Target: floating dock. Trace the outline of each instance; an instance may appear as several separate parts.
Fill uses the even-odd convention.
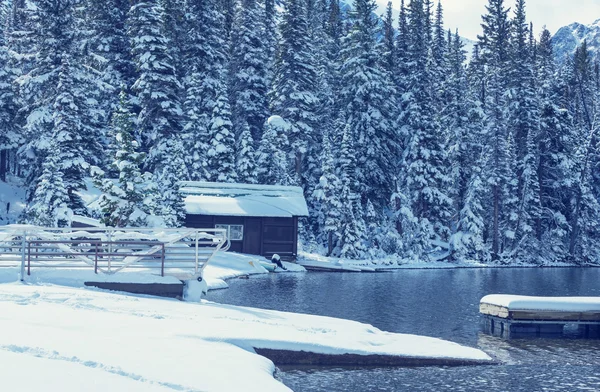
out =
[[[535,337],[548,338],[573,337],[596,339],[600,339],[600,297],[536,297],[505,295],[488,295],[480,300],[480,312],[483,316],[482,327],[485,333],[507,339]]]

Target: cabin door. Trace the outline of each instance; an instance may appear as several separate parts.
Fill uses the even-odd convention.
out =
[[[262,218],[246,218],[245,222],[244,233],[244,253],[260,255],[261,254],[262,236]]]

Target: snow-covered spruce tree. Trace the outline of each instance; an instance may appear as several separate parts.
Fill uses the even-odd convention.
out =
[[[263,126],[268,117],[267,98],[268,84],[267,77],[267,53],[264,41],[264,21],[263,12],[257,0],[239,0],[235,7],[235,13],[231,35],[231,55],[229,69],[229,84],[235,134],[239,135],[246,125],[249,127],[254,140],[260,140]]]
[[[279,116],[271,116],[266,122],[262,138],[257,153],[257,168],[259,183],[273,185],[293,185],[294,181],[291,175],[292,169],[286,152],[289,148],[289,143],[286,136],[289,132],[289,123]]]
[[[485,193],[484,179],[481,173],[482,156],[481,133],[483,126],[483,115],[481,111],[481,104],[475,92],[470,90],[464,65],[466,57],[460,36],[457,31],[449,40],[448,57],[449,72],[444,96],[447,100],[443,115],[450,141],[449,148],[449,156],[451,163],[452,195],[456,217],[452,225],[454,229],[450,242],[454,260],[469,259],[486,260],[486,256],[484,240],[484,212],[483,205]]]
[[[161,17],[164,11],[157,0],[135,1],[129,12],[129,23],[128,30],[135,62],[139,75],[133,86],[133,91],[140,107],[138,119],[143,145],[141,150],[150,150],[149,159],[149,166],[153,169],[162,163],[161,157],[152,151],[158,141],[179,133],[181,126],[182,112],[179,97],[181,86],[176,77],[173,61],[168,52],[169,41],[162,32],[162,21]]]
[[[597,91],[595,75],[586,41],[577,49],[573,59],[570,86],[576,92],[573,97],[575,136],[577,149],[574,154],[575,160],[575,170],[577,174],[574,195],[570,201],[571,211],[569,218],[570,229],[568,247],[568,256],[571,261],[577,263],[597,263],[599,255],[598,242],[599,235],[598,228],[598,188],[597,169],[600,155],[599,151],[598,122],[600,103]]]
[[[127,34],[126,28],[127,14],[130,7],[128,0],[86,0],[86,17],[85,22],[90,31],[90,35],[87,43],[90,56],[89,61],[100,74],[100,81],[106,84],[99,84],[102,88],[102,102],[110,113],[119,105],[118,93],[124,85],[128,90],[136,80],[135,69],[131,55],[130,43]],[[110,124],[110,115],[108,120]]]
[[[206,153],[209,148],[210,130],[220,125],[211,123],[215,110],[220,110],[219,121],[231,122],[230,110],[223,110],[225,104],[229,107],[229,102],[223,101],[223,94],[226,90],[226,43],[224,36],[223,16],[217,7],[219,3],[215,0],[188,0],[186,4],[186,36],[184,58],[186,74],[185,79],[186,98],[184,104],[186,115],[186,122],[184,132],[187,150],[191,152],[187,157],[186,161],[190,169],[190,175],[193,180],[205,180],[209,178],[217,178],[219,173],[214,171],[215,165],[209,170]],[[219,101],[222,109],[215,108]]]
[[[516,211],[511,211],[511,200],[507,200],[503,197],[510,194],[508,187],[512,184],[514,173],[509,172],[510,168],[508,152],[508,143],[509,135],[505,110],[506,106],[506,97],[508,66],[510,27],[508,12],[503,0],[490,0],[486,7],[487,13],[482,16],[483,35],[479,36],[478,47],[480,51],[480,61],[486,71],[480,95],[484,97],[485,124],[484,147],[485,161],[483,170],[487,177],[487,184],[490,195],[490,209],[486,215],[489,226],[487,230],[492,250],[492,256],[494,260],[499,259],[503,250],[504,240],[506,232],[501,232],[502,228],[512,227],[510,222],[504,222],[502,217],[511,217],[516,216]]]
[[[34,36],[36,15],[28,9],[26,0],[12,0],[6,3],[10,8],[6,17],[4,26],[3,24],[5,41],[11,55],[10,60],[12,67],[18,71],[18,77],[29,72],[31,68],[31,63],[35,55],[36,38]]]
[[[146,163],[161,191],[159,201],[151,207],[154,214],[164,217],[167,226],[176,226],[180,224],[184,216],[183,201],[179,192],[178,181],[188,179],[188,174],[184,159],[184,150],[181,138],[182,109],[179,100],[181,86],[176,77],[173,61],[167,50],[169,43],[161,30],[163,9],[155,0],[139,1],[132,6],[129,13],[129,33],[136,66],[139,71],[139,76],[133,87],[140,109],[137,121],[141,133],[142,151],[149,150],[148,158]]]
[[[316,187],[312,195],[314,215],[313,218],[317,221],[318,234],[317,239],[321,244],[325,244],[327,248],[327,256],[332,256],[339,240],[341,223],[341,212],[342,206],[339,199],[339,191],[341,188],[341,184],[336,172],[336,168],[334,158],[331,149],[331,143],[328,133],[323,137],[323,149],[321,158],[322,162],[321,172],[322,174]]]
[[[179,189],[179,182],[188,178],[188,173],[184,158],[185,152],[181,138],[177,134],[162,140],[153,148],[156,154],[164,158],[163,163],[155,168],[150,186],[147,191],[154,196],[150,198],[149,202],[151,215],[159,216],[163,220],[160,222],[168,227],[177,227],[181,225],[185,218],[185,210],[184,201]]]
[[[448,49],[450,43],[446,39],[446,32],[444,28],[443,15],[443,8],[440,0],[438,1],[434,19],[432,34],[431,49],[431,53],[433,65],[431,70],[433,79],[433,87],[434,101],[439,112],[443,110],[447,101],[446,90],[448,82],[447,77],[449,75],[448,62]],[[442,119],[441,123],[442,127],[442,132],[447,132],[446,125]]]
[[[406,172],[403,177],[405,192],[411,206],[406,206],[404,211],[419,220],[415,233],[411,234],[415,239],[419,253],[430,250],[432,240],[447,241],[450,233],[449,226],[452,203],[449,193],[451,181],[449,174],[449,163],[439,119],[435,110],[436,105],[432,70],[434,66],[433,58],[430,54],[427,28],[428,22],[427,5],[421,1],[415,0],[410,3],[409,14],[410,54],[412,58],[410,77],[408,85],[410,94],[403,117],[406,125],[408,139],[404,156]],[[416,253],[416,257],[425,257],[425,255]]]
[[[101,172],[96,169],[94,180],[103,192],[99,202],[102,210],[101,222],[107,226],[116,227],[142,227],[147,225],[148,206],[144,203],[146,196],[146,181],[151,178],[149,173],[142,174],[140,168],[145,157],[144,153],[137,152],[138,144],[134,138],[135,116],[131,113],[126,92],[122,91],[120,95],[120,103],[112,118],[111,129],[114,139],[114,146],[115,154],[112,164],[112,171],[118,173],[118,179],[116,183],[111,179],[101,178]]]
[[[228,99],[224,89],[218,96],[210,121],[209,137],[208,141],[209,145],[207,152],[207,170],[210,176],[211,181],[235,183],[237,178],[235,155],[235,139],[230,119],[231,115]]]
[[[186,72],[184,60],[185,45],[188,37],[187,27],[185,14],[186,10],[184,4],[185,0],[159,0],[163,10],[162,15],[162,28],[164,36],[169,41],[168,50],[168,54],[173,60],[173,66],[175,67],[177,79],[181,79],[185,76]]]
[[[25,139],[25,144],[19,150],[28,175],[27,182],[31,186],[28,190],[28,200],[32,199],[34,191],[34,187],[42,173],[42,165],[51,145],[54,123],[53,115],[55,102],[58,94],[56,87],[58,82],[63,55],[72,53],[74,30],[74,0],[38,0],[36,4],[36,8],[31,15],[33,24],[31,27],[36,36],[34,47],[22,48],[26,50],[36,49],[35,56],[31,61],[24,65],[26,73],[20,77],[19,82],[22,104],[21,113],[27,120],[23,125],[22,133]]]
[[[211,113],[207,111],[203,104],[204,99],[203,90],[203,78],[201,72],[193,72],[188,78],[186,89],[186,98],[184,103],[185,113],[185,124],[182,131],[186,147],[189,153],[186,157],[186,163],[188,167],[191,180],[198,181],[206,181],[210,176],[207,167],[207,159],[206,152],[208,151],[209,123]],[[211,104],[215,101],[210,100]]]
[[[408,11],[404,0],[401,0],[401,6],[398,21],[398,28],[397,30],[395,48],[396,58],[395,62],[396,66],[396,72],[392,73],[392,77],[398,92],[402,94],[407,91],[407,87],[409,72],[409,41],[408,18]],[[401,99],[400,104],[401,105],[405,104]]]
[[[263,40],[265,48],[266,64],[266,85],[271,86],[273,82],[275,71],[274,67],[277,54],[279,50],[279,38],[277,28],[277,22],[279,18],[275,0],[264,0],[264,36]],[[307,6],[310,6],[311,0],[307,0]]]
[[[89,160],[86,160],[86,155],[90,152],[85,150],[88,145],[85,139],[86,130],[82,121],[82,101],[75,98],[75,82],[73,74],[75,70],[71,65],[68,52],[62,54],[62,64],[59,72],[58,83],[56,90],[56,96],[53,106],[53,126],[51,136],[61,153],[59,160],[59,169],[62,173],[64,185],[69,199],[69,206],[76,214],[86,214],[85,208],[82,199],[74,192],[85,188],[84,179],[89,171]],[[51,150],[48,154],[55,154]]]
[[[567,249],[565,241],[568,236],[569,201],[575,193],[574,185],[577,181],[577,175],[574,169],[575,162],[575,138],[571,115],[567,109],[568,103],[563,98],[568,94],[562,94],[560,84],[566,85],[569,78],[558,78],[555,65],[550,32],[545,28],[540,37],[537,62],[538,94],[540,98],[540,128],[539,145],[540,155],[538,171],[538,178],[540,190],[540,201],[543,213],[541,217],[540,228],[542,235],[542,253],[554,260],[564,260]]]
[[[340,250],[339,256],[342,258],[353,259],[359,259],[365,256],[366,250],[366,226],[363,218],[363,214],[360,197],[358,193],[358,182],[355,176],[357,171],[356,162],[356,158],[350,126],[348,125],[344,130],[340,155],[338,162],[341,186],[340,193],[341,214],[339,246]]]
[[[107,153],[101,157],[103,165],[110,172],[110,162],[114,157],[114,152],[111,148],[111,142],[114,138],[108,135],[111,123],[111,116],[119,104],[119,91],[124,88],[128,93],[136,78],[136,72],[131,53],[130,43],[127,35],[126,26],[127,14],[130,7],[128,0],[85,0],[85,7],[82,11],[84,15],[79,21],[82,38],[80,58],[74,60],[84,62],[88,73],[92,73],[94,77],[88,78],[87,97],[97,102],[92,102],[90,114],[92,118],[91,125],[99,129],[98,133],[104,134],[101,140]]]
[[[377,205],[386,204],[393,190],[392,174],[397,170],[396,162],[399,155],[399,138],[395,122],[397,115],[394,99],[395,91],[389,74],[384,71],[381,65],[381,50],[375,39],[378,31],[377,20],[373,14],[376,7],[375,2],[370,0],[356,0],[354,9],[351,13],[352,28],[343,41],[341,73],[342,90],[340,96],[342,123],[350,127],[347,131],[353,140],[357,158],[357,192],[370,199]]]
[[[396,33],[393,25],[392,6],[392,2],[388,0],[385,16],[383,19],[384,26],[383,30],[384,34],[383,38],[384,50],[384,58],[383,62],[385,70],[391,75],[395,74],[397,70],[396,68],[398,56],[397,56],[395,43],[396,37]]]
[[[518,192],[519,204],[516,212],[518,216],[515,229],[515,238],[512,245],[512,251],[519,253],[520,258],[537,257],[537,244],[541,238],[539,227],[541,208],[539,200],[538,164],[539,154],[537,142],[539,138],[539,115],[535,76],[534,72],[535,62],[529,40],[529,31],[526,19],[524,0],[517,0],[511,37],[509,98],[508,107],[508,119],[510,126],[514,133],[517,165],[517,174],[519,181]]]
[[[19,128],[16,122],[19,108],[17,98],[13,87],[13,83],[17,75],[17,72],[9,58],[8,48],[2,34],[0,32],[0,181],[6,181],[6,176],[9,170],[9,154],[15,152],[20,142]]]
[[[317,83],[317,76],[313,56],[305,10],[303,1],[297,0],[286,0],[280,30],[281,39],[280,48],[275,67],[275,77],[271,97],[272,111],[285,119],[288,125],[287,132],[287,138],[289,143],[288,160],[293,163],[296,181],[299,184],[304,170],[306,155],[309,145],[315,144],[317,138],[315,127],[318,122],[317,112],[318,102],[316,95]]]
[[[249,128],[246,123],[237,139],[236,146],[236,166],[239,182],[252,184],[257,183],[258,173],[257,175],[256,156],[256,152],[254,148],[254,141]]]
[[[483,219],[484,213],[484,208],[483,204],[485,189],[484,178],[478,163],[476,163],[474,168],[471,172],[471,179],[468,184],[460,206],[459,217],[456,234],[452,236],[451,244],[454,252],[453,258],[459,260],[487,260],[489,254],[484,240],[485,224]]]
[[[69,216],[67,205],[69,198],[63,180],[60,165],[60,160],[61,152],[58,145],[52,144],[49,149],[50,153],[44,159],[42,167],[42,174],[36,182],[32,197],[25,210],[25,220],[30,224],[47,227],[62,227],[67,225]]]

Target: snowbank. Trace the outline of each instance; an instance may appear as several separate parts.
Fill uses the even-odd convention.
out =
[[[242,276],[247,275],[264,274],[269,273],[265,268],[260,265],[260,261],[267,260],[260,256],[228,252],[218,252],[210,261],[204,271],[203,277],[207,282],[210,290],[217,289],[227,288],[228,286],[225,280]],[[284,266],[288,269],[286,272],[304,272],[307,270],[299,265],[291,263],[283,262]]]
[[[281,349],[329,354],[353,353],[363,355],[374,354],[416,357],[455,358],[488,361],[489,357],[481,351],[437,339],[383,332],[369,325],[339,319],[223,305],[207,302],[196,304],[164,299],[157,299],[54,286],[41,286],[16,283],[0,285],[0,354],[2,386],[7,390],[41,390],[48,386],[60,391],[98,390],[97,385],[110,385],[112,391],[153,390],[284,391],[289,389],[272,377],[275,367],[271,361],[254,353],[253,348]]]
[[[576,312],[600,312],[600,297],[538,297],[510,295],[489,295],[482,298],[480,303],[488,304],[506,308],[511,311],[518,311],[522,310],[539,311]]]

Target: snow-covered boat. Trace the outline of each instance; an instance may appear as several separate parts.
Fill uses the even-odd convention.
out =
[[[274,272],[277,266],[277,265],[268,261],[259,261],[260,265],[270,272]]]

